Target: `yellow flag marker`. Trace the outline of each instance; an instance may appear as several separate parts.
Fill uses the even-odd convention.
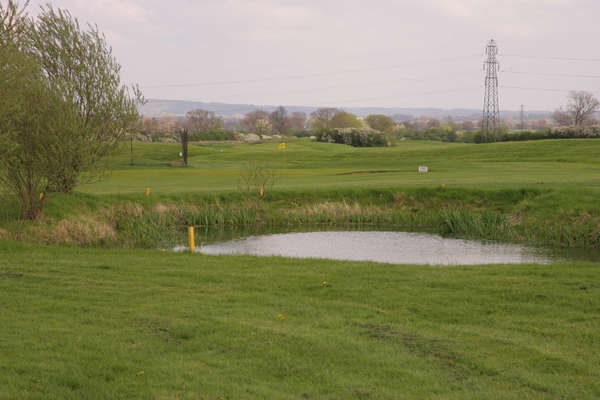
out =
[[[283,150],[287,149],[286,148],[286,144],[287,143],[283,142],[278,145],[278,149]]]
[[[150,195],[150,188],[149,187],[145,189],[147,190],[145,192],[147,197],[148,196]]]

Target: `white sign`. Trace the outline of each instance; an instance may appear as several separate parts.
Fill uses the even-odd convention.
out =
[[[428,173],[428,167],[426,166],[419,166],[418,168],[418,172],[421,173]]]

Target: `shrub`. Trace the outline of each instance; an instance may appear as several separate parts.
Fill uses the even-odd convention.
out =
[[[335,143],[344,144],[356,147],[383,147],[392,145],[391,137],[383,133],[372,130],[352,128],[347,128],[343,129],[324,129],[317,132],[315,136],[319,142]]]

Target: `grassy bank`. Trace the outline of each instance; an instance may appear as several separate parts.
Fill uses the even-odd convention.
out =
[[[218,143],[190,146],[190,167],[178,165],[178,144],[138,143],[134,144],[134,166],[129,165],[128,147],[122,148],[110,161],[112,167],[106,180],[82,186],[72,195],[46,194],[48,202],[43,220],[33,223],[20,222],[15,204],[6,196],[0,209],[0,237],[37,242],[91,246],[152,247],[172,245],[189,224],[204,228],[295,228],[318,225],[386,225],[410,229],[426,229],[453,236],[534,243],[560,247],[596,248],[600,246],[600,207],[597,201],[600,185],[600,140],[580,139],[473,145],[435,142],[401,142],[394,148],[363,148],[293,139],[284,152],[277,149],[277,143],[242,144]],[[273,169],[279,178],[274,188],[268,187],[264,201],[257,199],[256,193],[245,193],[241,181],[250,161]],[[428,165],[430,174],[418,174],[418,165]],[[143,194],[150,187],[151,197]]]
[[[0,398],[5,399],[221,399],[339,399],[388,399],[407,398],[505,399],[598,398],[600,394],[600,346],[596,339],[600,310],[600,271],[596,264],[574,264],[430,268],[363,263],[247,257],[213,257],[166,253],[149,250],[112,250],[47,247],[0,240],[0,333]]]
[[[53,196],[48,204],[45,217],[40,221],[29,223],[16,220],[17,214],[16,205],[5,207],[1,234],[6,238],[49,244],[68,244],[84,246],[123,247],[165,247],[175,245],[188,225],[203,229],[233,229],[256,230],[272,228],[291,229],[351,225],[357,227],[375,225],[392,229],[427,230],[450,236],[530,243],[558,247],[600,248],[600,209],[596,192],[588,190],[546,189],[531,188],[491,190],[480,190],[463,188],[445,189],[440,188],[355,189],[308,191],[273,191],[263,199],[234,192],[212,195],[202,193],[137,195],[102,195],[82,194]]]

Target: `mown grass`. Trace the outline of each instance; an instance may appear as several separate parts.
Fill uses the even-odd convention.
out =
[[[592,139],[498,143],[477,145],[420,141],[416,142],[404,141],[391,148],[355,148],[343,145],[311,142],[307,140],[296,140],[289,143],[285,152],[277,149],[277,143],[194,145],[190,147],[190,166],[177,166],[179,148],[177,144],[135,143],[135,166],[129,166],[129,149],[126,145],[111,161],[114,167],[109,177],[101,182],[82,186],[82,189],[94,193],[143,193],[148,186],[154,192],[164,193],[237,191],[241,171],[249,161],[267,163],[278,170],[281,177],[278,187],[283,190],[298,190],[399,187],[429,187],[442,185],[492,189],[531,186],[558,188],[577,188],[583,186],[596,190],[600,187],[600,141]],[[418,165],[428,165],[432,171],[428,174],[417,174]]]
[[[151,250],[116,250],[49,247],[0,240],[0,399],[291,399],[491,399],[592,399],[600,397],[600,344],[596,337],[600,314],[600,270],[597,264],[573,263],[546,265],[501,265],[441,268],[275,258],[205,256],[167,253]]]

